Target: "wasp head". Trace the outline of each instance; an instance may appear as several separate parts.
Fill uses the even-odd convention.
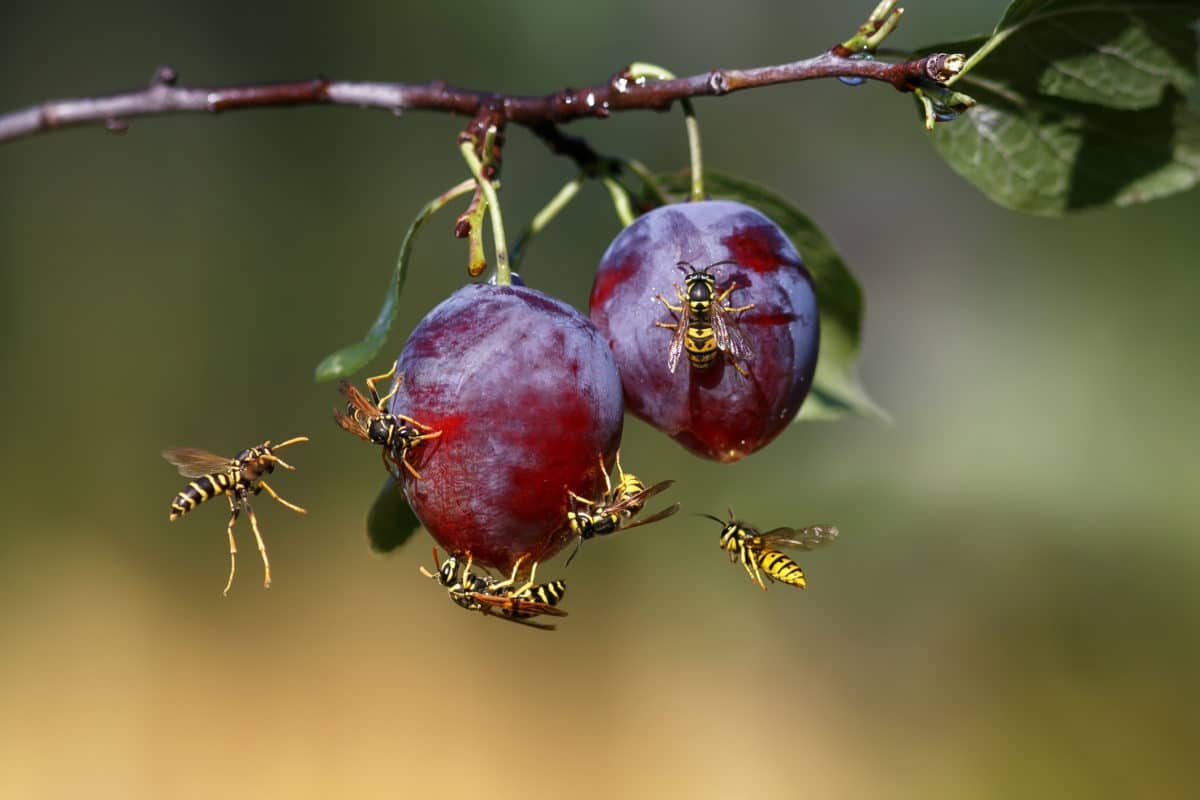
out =
[[[438,579],[441,584],[448,587],[454,585],[458,579],[459,564],[458,557],[452,554],[439,566],[438,575]]]

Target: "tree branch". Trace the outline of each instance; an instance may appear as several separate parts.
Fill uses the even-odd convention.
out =
[[[397,114],[410,110],[433,110],[471,117],[489,109],[507,121],[531,128],[543,139],[554,139],[560,148],[569,140],[554,136],[549,127],[587,117],[603,118],[618,110],[665,110],[678,99],[722,95],[749,88],[829,77],[857,77],[889,83],[902,93],[950,78],[947,54],[932,54],[913,61],[895,63],[849,58],[850,52],[840,44],[819,56],[786,64],[741,70],[720,70],[673,80],[633,80],[624,69],[606,83],[583,89],[567,89],[545,96],[518,96],[450,87],[441,82],[417,84],[333,81],[320,78],[307,81],[203,88],[175,86],[175,71],[161,67],[147,89],[101,97],[54,100],[0,116],[0,143],[70,127],[97,125],[113,130],[123,130],[130,118],[189,112],[214,113],[264,107],[326,104],[387,110]],[[566,146],[566,154],[588,161],[586,153]]]

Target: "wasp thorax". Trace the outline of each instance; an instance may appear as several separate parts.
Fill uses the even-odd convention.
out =
[[[368,435],[371,442],[385,445],[390,443],[391,434],[394,424],[389,420],[379,418],[371,421],[368,431]]]

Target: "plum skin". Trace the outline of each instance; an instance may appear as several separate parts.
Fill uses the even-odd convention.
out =
[[[397,370],[402,379],[389,408],[443,432],[414,449],[407,458],[423,477],[402,476],[405,493],[417,517],[440,545],[454,554],[470,553],[476,564],[508,572],[523,554],[529,557],[521,569],[554,555],[573,539],[566,524],[567,488],[584,496],[597,497],[603,484],[599,458],[611,465],[622,433],[623,407],[621,383],[609,348],[591,322],[574,308],[526,287],[468,284],[437,306],[420,322],[404,346]]]
[[[800,255],[782,230],[763,214],[746,205],[725,201],[703,201],[660,207],[638,218],[615,238],[601,260],[590,297],[591,318],[609,342],[620,371],[627,409],[698,455],[722,462],[734,462],[768,444],[792,421],[811,387],[819,343],[818,313],[811,278]],[[734,319],[753,347],[754,359],[742,365],[750,375],[744,379],[722,354],[709,370],[696,371],[683,356],[673,374],[666,365],[672,330],[656,327],[655,322],[673,323],[675,318],[655,297],[660,294],[673,305],[680,305],[675,286],[684,284],[677,262],[686,261],[700,269],[725,259],[736,263],[713,267],[718,294],[736,280],[737,287],[725,301],[731,306],[756,305]]]

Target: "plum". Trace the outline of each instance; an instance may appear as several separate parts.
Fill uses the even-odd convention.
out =
[[[809,391],[816,365],[819,338],[817,309],[811,278],[798,252],[781,229],[759,211],[737,202],[703,201],[660,207],[638,218],[614,239],[600,262],[590,298],[590,316],[609,343],[620,372],[627,409],[700,456],[723,462],[734,462],[768,444],[791,422]],[[750,352],[746,358],[731,359],[723,347],[711,364],[698,367],[684,355],[673,372],[668,359],[674,327],[680,315],[670,311],[656,296],[677,307],[682,305],[676,286],[684,290],[686,269],[681,262],[714,275],[716,296],[734,286],[722,305],[754,307],[725,317],[745,336]]]
[[[476,564],[509,572],[521,556],[528,556],[525,566],[550,557],[574,538],[567,526],[568,490],[594,497],[603,489],[601,459],[611,465],[620,441],[623,417],[622,388],[613,358],[602,336],[588,319],[568,305],[523,286],[470,284],[453,293],[420,322],[402,349],[397,370],[403,378],[389,408],[393,413],[407,415],[443,433],[409,452],[409,459],[422,476],[402,475],[404,490],[413,510],[438,543],[453,554],[470,554]]]

